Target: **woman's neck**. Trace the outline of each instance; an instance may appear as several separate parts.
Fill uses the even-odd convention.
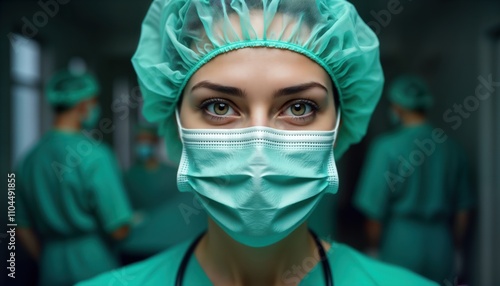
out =
[[[402,122],[404,126],[411,126],[424,124],[426,121],[426,116],[415,112],[408,112],[402,115]]]
[[[150,158],[146,160],[143,162],[144,166],[147,170],[156,170],[159,166],[159,161],[154,157],[150,157]]]
[[[255,248],[243,245],[235,241],[218,226],[213,220],[209,219],[208,233],[201,241],[194,252],[201,266],[214,285],[239,285],[243,286],[264,285],[294,285],[289,282],[297,284],[307,273],[302,267],[305,260],[311,261],[311,257],[318,262],[317,247],[307,228],[306,222],[281,241],[268,247]]]
[[[81,123],[77,113],[75,112],[70,111],[63,114],[59,115],[56,116],[53,125],[54,129],[66,131],[70,131],[77,132],[81,130]]]

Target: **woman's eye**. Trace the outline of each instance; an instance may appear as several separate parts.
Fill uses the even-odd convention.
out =
[[[212,108],[214,113],[218,115],[225,115],[227,114],[229,110],[229,106],[227,104],[223,103],[216,103],[218,104],[214,104]]]
[[[227,116],[234,115],[235,113],[233,109],[228,103],[222,102],[214,102],[207,105],[206,106],[206,110],[210,113],[214,115],[221,116]]]
[[[313,111],[313,107],[309,104],[305,103],[293,103],[285,110],[285,114],[289,116],[302,116],[307,115]]]

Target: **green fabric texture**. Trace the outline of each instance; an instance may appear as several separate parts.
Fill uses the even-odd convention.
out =
[[[18,227],[32,227],[37,233],[43,244],[39,265],[40,269],[39,285],[72,285],[81,280],[86,279],[119,266],[118,258],[109,244],[110,233],[129,222],[132,214],[121,180],[117,163],[110,149],[102,145],[94,145],[93,141],[80,133],[66,132],[53,130],[47,133],[21,163],[16,174],[18,185],[16,206]]]
[[[143,113],[148,120],[159,124],[161,135],[165,137],[168,155],[172,161],[179,162],[182,148],[178,135],[174,112],[187,82],[196,71],[216,56],[236,49],[262,47],[285,49],[299,53],[318,63],[330,76],[334,84],[339,100],[343,120],[334,154],[339,158],[351,144],[358,142],[364,136],[372,113],[380,97],[384,80],[379,58],[379,43],[377,37],[363,21],[349,2],[341,0],[260,0],[235,0],[231,1],[217,0],[158,0],[153,2],[143,24],[138,48],[132,59],[144,99]],[[255,23],[255,14],[260,15],[261,23]],[[276,32],[276,26],[282,27],[280,32]]]
[[[421,78],[417,76],[413,75],[403,75],[396,78],[390,85],[388,91],[388,97],[389,101],[400,106],[411,110],[415,110],[419,109],[423,110],[427,110],[431,108],[433,104],[433,98],[431,93],[425,81]]]
[[[161,163],[154,169],[147,169],[142,162],[134,164],[124,175],[124,182],[131,204],[135,210],[140,210],[154,208],[167,201],[179,193],[176,181],[177,169]]]
[[[53,106],[62,106],[71,107],[86,99],[91,98],[98,95],[100,88],[98,82],[92,75],[85,73],[81,74],[77,74],[66,71],[61,71],[54,75],[47,84],[46,89],[46,93],[49,103]]]
[[[327,254],[330,264],[332,275],[336,286],[419,286],[436,286],[439,285],[402,268],[379,262],[366,257],[348,246],[338,243],[333,243]],[[132,286],[137,285],[175,285],[175,279],[182,258],[185,254],[188,247],[192,241],[188,241],[144,261],[101,275],[93,279],[77,284],[77,286],[124,285]],[[309,286],[325,285],[324,276],[320,263],[316,263],[319,259],[309,257],[304,260],[303,265],[295,265],[289,269],[284,271],[282,277],[284,283],[292,285]],[[195,255],[192,255],[187,266],[184,277],[183,285],[209,286],[214,285],[210,280],[199,263]]]
[[[383,261],[406,267],[424,276],[439,282],[451,278],[453,262],[453,229],[451,223],[455,214],[460,211],[473,208],[476,203],[476,198],[470,184],[468,165],[463,149],[449,137],[435,136],[435,130],[429,123],[408,127],[403,127],[377,138],[372,145],[363,168],[354,199],[355,206],[372,219],[379,221],[384,225],[384,232],[381,237],[380,256]],[[436,142],[433,138],[440,138]]]
[[[354,201],[357,206],[373,219],[383,220],[390,216],[412,217],[423,221],[447,221],[458,211],[473,208],[477,201],[470,185],[468,163],[463,150],[452,138],[441,136],[435,136],[434,129],[429,123],[407,127],[403,127],[378,137],[372,145],[369,151],[360,176]],[[438,138],[439,142],[432,139]],[[416,154],[423,154],[422,157]]]
[[[139,214],[139,221],[133,225],[127,238],[119,244],[122,251],[130,254],[147,255],[155,254],[187,239],[191,238],[205,230],[207,226],[207,215],[200,205],[196,207],[194,194],[178,192],[176,181],[177,169],[161,163],[156,169],[146,169],[143,163],[136,163],[124,175],[124,181],[130,201],[134,210]]]

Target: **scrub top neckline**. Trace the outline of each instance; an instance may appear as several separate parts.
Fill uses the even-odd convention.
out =
[[[51,131],[50,132],[54,134],[69,135],[77,135],[81,133],[81,131],[77,130],[61,129],[57,128],[53,128],[49,130]]]
[[[424,122],[419,124],[407,125],[401,125],[389,131],[389,133],[406,132],[414,132],[422,130],[431,129],[432,129],[432,124],[431,126],[429,122],[426,121]]]
[[[404,125],[400,126],[404,129],[413,129],[424,128],[430,126],[429,122],[427,121],[422,122],[417,124]]]
[[[213,285],[208,276],[202,267],[196,255],[194,253],[191,257],[188,263],[185,277],[189,279],[189,281],[195,285]],[[321,268],[321,261],[319,259],[312,269],[303,276],[298,286],[313,285],[321,285],[325,284],[323,272]],[[333,260],[332,256],[334,247],[334,243],[329,243],[329,247],[328,251],[325,251],[328,258],[331,262]],[[322,283],[324,284],[317,284]]]

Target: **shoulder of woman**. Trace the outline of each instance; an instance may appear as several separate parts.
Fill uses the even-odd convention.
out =
[[[378,261],[369,257],[346,245],[338,243],[333,243],[328,254],[331,262],[332,271],[335,281],[339,285],[371,285],[398,286],[402,285],[415,286],[434,286],[438,284],[403,268]]]
[[[118,286],[125,285],[129,286],[140,285],[174,285],[175,280],[178,268],[185,253],[191,242],[192,241],[186,241],[143,261],[121,268],[102,274],[94,278],[80,282],[75,286],[88,286],[109,285]]]

